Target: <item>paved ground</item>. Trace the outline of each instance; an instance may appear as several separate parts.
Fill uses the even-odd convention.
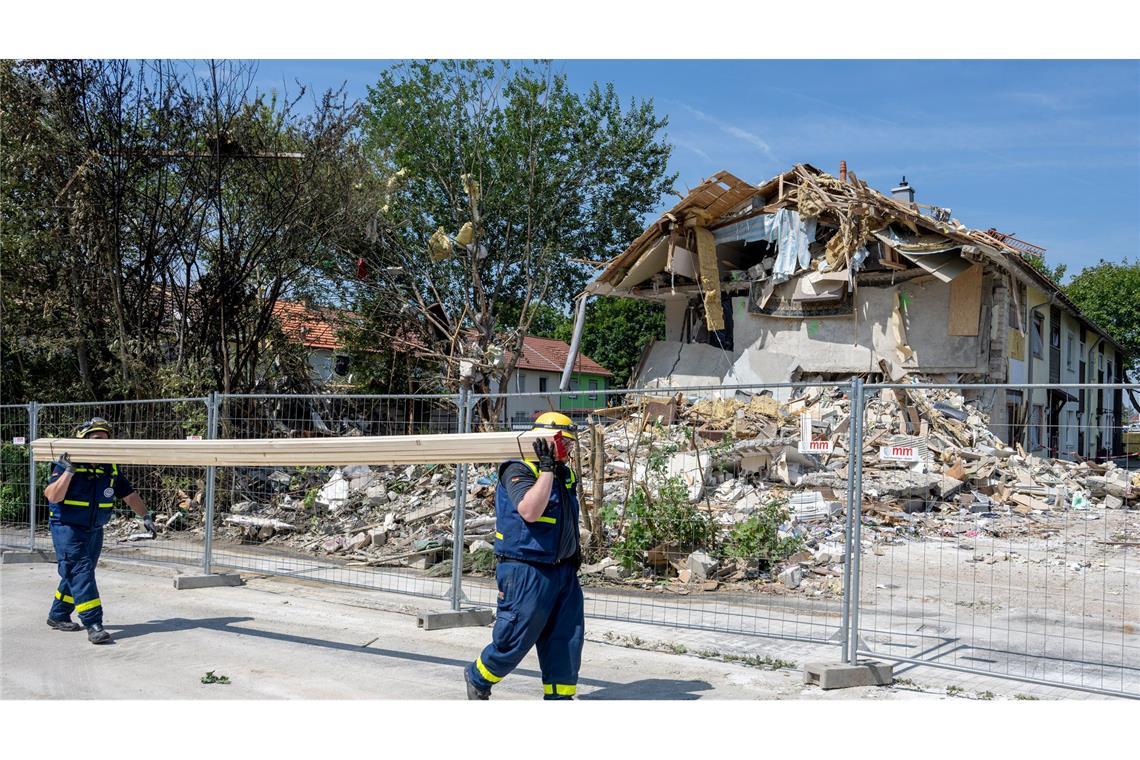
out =
[[[56,577],[51,564],[0,565],[0,698],[24,698],[335,698],[462,699],[461,667],[489,640],[489,628],[424,631],[416,627],[415,618],[394,610],[409,606],[407,598],[270,578],[251,578],[245,587],[174,591],[171,569],[103,562],[99,574],[101,595],[107,607],[107,627],[117,637],[114,645],[95,647],[82,634],[50,631],[43,622]],[[643,641],[595,624],[585,650],[580,693],[583,699],[795,698],[802,696],[840,696],[803,685],[800,670],[790,668],[771,670],[607,643],[604,633],[626,644]],[[494,692],[498,698],[536,699],[542,686],[533,654]],[[907,696],[893,689],[861,689],[841,696]],[[202,685],[199,679],[209,670],[230,677],[231,685]]]
[[[112,647],[92,648],[82,635],[49,631],[42,621],[55,577],[54,565],[0,565],[0,670],[0,697],[136,697],[461,698],[460,667],[489,640],[489,628],[425,632],[415,627],[414,611],[445,608],[443,602],[307,580],[246,574],[246,587],[175,592],[170,581],[176,568],[111,560],[100,563],[101,587],[108,606],[108,626],[120,641]],[[841,699],[952,696],[967,698],[1090,698],[1088,693],[921,666],[898,665],[895,687],[826,692],[802,685],[802,664],[838,660],[838,646],[758,636],[588,618],[582,698],[686,699],[705,698]],[[495,693],[502,698],[534,699],[539,687],[537,660],[532,656]],[[231,676],[231,686],[203,686],[198,680],[209,669]],[[156,682],[155,671],[171,674]]]

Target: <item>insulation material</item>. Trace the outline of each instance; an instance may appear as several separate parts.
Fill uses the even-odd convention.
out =
[[[762,214],[715,230],[716,243],[765,241],[777,245],[778,255],[773,268],[773,279],[777,283],[787,280],[799,269],[809,268],[811,261],[809,247],[816,237],[816,218],[804,219],[796,210],[781,208],[774,214]]]
[[[667,262],[669,239],[663,236],[643,255],[633,263],[624,277],[616,286],[619,290],[628,290],[646,281],[663,270]]]
[[[470,174],[462,174],[461,179],[465,191],[472,203],[477,204],[481,197],[481,192],[480,183]]]
[[[948,334],[958,336],[977,336],[979,332],[979,321],[982,304],[982,291],[983,267],[979,264],[975,264],[956,278],[950,284],[949,316],[948,321]]]
[[[906,328],[902,311],[907,307],[908,302],[906,294],[898,292],[898,298],[890,319],[892,334],[895,341],[895,350],[901,362],[905,362],[914,357],[915,353],[907,343]]]
[[[719,279],[719,269],[717,261],[714,235],[705,227],[694,227],[693,232],[696,239],[700,272],[700,284],[703,294],[706,323],[708,330],[723,330],[725,326],[724,322]]]
[[[901,255],[944,282],[950,283],[971,268],[972,264],[955,251],[931,253],[919,253],[899,251]]]
[[[472,222],[466,222],[462,227],[455,239],[455,241],[458,245],[466,247],[472,243],[474,236]]]
[[[791,299],[795,302],[815,302],[840,300],[847,288],[847,277],[845,273],[838,278],[824,273],[814,272],[802,276],[797,280]]]
[[[441,226],[433,233],[428,242],[428,247],[430,258],[434,261],[439,261],[451,255],[452,251],[452,241]]]
[[[683,276],[695,281],[698,279],[697,274],[697,259],[692,252],[680,246],[675,245],[672,249],[666,262],[665,271],[675,275]]]

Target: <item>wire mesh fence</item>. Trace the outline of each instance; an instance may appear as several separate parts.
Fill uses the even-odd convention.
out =
[[[450,536],[435,528],[434,518],[454,513],[456,466],[448,463],[394,467],[370,467],[346,462],[342,467],[240,467],[217,468],[210,561],[214,567],[272,573],[424,597],[447,598],[451,588],[448,566],[437,562],[448,548]],[[346,396],[223,395],[219,397],[217,436],[222,439],[243,438],[369,436],[454,433],[459,431],[459,407],[455,396],[360,395]],[[394,541],[398,521],[405,543]]]
[[[1140,695],[1140,599],[1135,586],[1140,565],[1140,481],[1137,454],[1125,452],[1126,414],[1120,392],[1114,405],[1085,405],[1083,400],[1123,386],[1044,387],[1010,386],[894,386],[866,386],[861,476],[862,514],[859,538],[857,608],[860,654],[1104,693]]]
[[[204,467],[156,465],[123,465],[119,469],[129,480],[154,516],[160,533],[157,539],[151,539],[134,513],[119,501],[115,502],[114,515],[104,530],[103,555],[144,561],[202,565],[203,556],[206,471]],[[203,397],[122,402],[37,404],[37,436],[43,438],[72,438],[83,422],[97,416],[111,422],[115,438],[144,439],[182,439],[206,436],[209,409]],[[52,544],[47,517],[47,504],[42,492],[51,470],[51,463],[37,463],[32,493],[36,508],[36,547],[51,551]]]
[[[583,583],[589,617],[836,644],[844,661],[867,656],[1118,695],[1140,696],[1140,607],[1135,588],[1140,542],[1140,425],[1128,423],[1136,386],[1040,386],[867,385],[853,382],[444,396],[222,396],[130,402],[1,406],[0,526],[5,546],[28,547],[34,524],[38,548],[51,549],[42,490],[50,465],[31,470],[20,437],[70,437],[80,422],[97,415],[112,421],[117,438],[221,439],[415,434],[527,429],[539,412],[560,410],[580,423],[571,461],[582,513]],[[141,526],[125,508],[117,511],[104,545],[108,555],[274,574],[452,601],[453,607],[495,605],[495,501],[500,462],[466,466],[442,463],[396,467],[123,467],[159,521],[158,540],[141,539]]]
[[[839,409],[848,403],[849,383],[622,390],[524,394],[474,396],[475,427],[486,430],[516,429],[521,415],[527,420],[548,409],[579,419],[578,444],[571,453],[582,510],[584,561],[582,577],[589,617],[821,642],[844,639],[844,557],[850,429]],[[476,471],[467,522],[492,531],[497,462]],[[492,549],[473,542],[472,571],[463,580],[467,598],[478,604],[494,605],[496,590],[489,578]],[[807,469],[817,470],[819,489],[808,499],[792,489]]]
[[[29,445],[34,436],[31,425],[32,409],[30,405],[0,405],[0,543],[6,546],[25,548],[31,548],[32,538],[30,531],[31,515],[29,496],[30,492]]]

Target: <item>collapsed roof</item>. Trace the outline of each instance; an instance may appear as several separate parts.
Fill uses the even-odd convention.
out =
[[[1106,334],[1071,302],[1056,283],[1032,266],[1013,240],[993,231],[972,230],[951,217],[949,210],[898,200],[875,190],[850,172],[838,179],[808,164],[800,164],[756,187],[723,170],[700,184],[641,234],[624,252],[612,260],[586,289],[586,293],[660,299],[686,293],[701,294],[708,330],[724,329],[721,294],[749,291],[749,311],[797,317],[795,308],[779,313],[779,305],[837,303],[856,288],[855,274],[919,269],[948,284],[978,263],[992,263],[1015,279],[1051,293],[1091,330]]]

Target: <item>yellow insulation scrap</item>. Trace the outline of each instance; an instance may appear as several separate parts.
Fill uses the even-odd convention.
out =
[[[463,174],[460,178],[463,184],[465,191],[472,203],[478,203],[481,196],[481,190],[480,183],[470,174]]]
[[[433,261],[439,261],[451,255],[452,251],[452,241],[441,226],[433,233],[428,242],[429,255]]]
[[[461,228],[455,239],[455,243],[460,246],[468,246],[473,240],[473,226],[471,222],[467,222]]]
[[[725,329],[721,297],[719,270],[715,248],[715,238],[712,232],[702,226],[693,229],[697,244],[700,285],[703,295],[707,328],[711,331]]]

